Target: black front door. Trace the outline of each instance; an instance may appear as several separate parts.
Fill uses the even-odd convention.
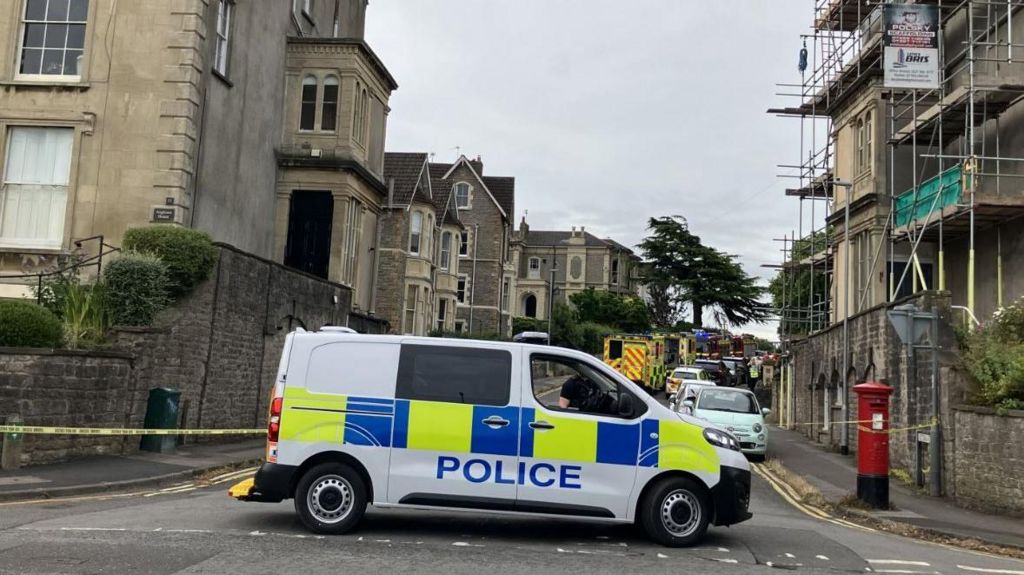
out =
[[[294,191],[291,196],[287,242],[284,263],[288,266],[326,279],[328,275],[333,207],[333,200],[330,192],[312,191]]]

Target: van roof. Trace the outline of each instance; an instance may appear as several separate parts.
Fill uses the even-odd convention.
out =
[[[392,344],[409,343],[427,345],[462,347],[480,347],[528,348],[534,351],[552,351],[556,350],[560,353],[569,353],[594,358],[588,354],[568,348],[538,344],[524,343],[505,341],[431,337],[404,335],[388,335],[349,333],[334,330],[311,332],[313,331],[295,330],[288,335],[304,341],[343,342],[376,343],[387,343]]]

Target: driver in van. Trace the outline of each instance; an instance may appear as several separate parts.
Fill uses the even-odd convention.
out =
[[[559,395],[559,407],[563,409],[573,408],[583,412],[596,413],[606,413],[610,410],[611,398],[601,390],[597,384],[581,374],[575,373],[564,382]]]

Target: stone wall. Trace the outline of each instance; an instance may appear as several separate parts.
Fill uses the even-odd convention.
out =
[[[349,325],[361,332],[384,333],[388,324],[376,318],[351,312],[351,290],[218,243],[218,259],[211,277],[173,308],[162,314],[153,327],[113,329],[111,345],[116,352],[95,352],[0,350],[0,419],[17,413],[29,425],[142,428],[150,389],[161,387],[181,390],[179,428],[256,428],[265,425],[269,397],[286,334],[299,327],[312,331],[326,325]],[[25,445],[23,462],[38,464],[98,453],[137,451],[139,438],[30,436]],[[215,435],[210,441],[233,439]]]
[[[126,407],[125,402],[131,381],[132,356],[122,353],[0,348],[0,423],[15,415],[26,425],[97,427],[124,427]],[[83,456],[121,452],[125,438],[114,436],[76,436],[28,435],[23,438],[21,459],[23,463],[49,463]]]
[[[851,387],[864,381],[878,381],[894,387],[891,403],[891,428],[905,428],[928,423],[932,418],[931,379],[931,352],[923,349],[908,350],[901,342],[887,316],[888,306],[880,305],[851,316],[849,323],[850,354],[846,376],[849,409],[847,421],[857,421],[857,399]],[[794,370],[793,413],[797,428],[809,438],[839,449],[842,423],[841,399],[843,374],[843,327],[841,323],[792,344],[792,364]],[[957,345],[951,325],[948,293],[925,292],[911,301],[924,311],[936,307],[940,313],[939,419],[951,422],[950,407],[965,400],[967,384],[957,370]],[[913,470],[916,466],[916,432],[900,432],[889,438],[892,467]],[[953,438],[947,431],[944,435],[943,450],[946,467],[952,465]],[[847,423],[849,451],[857,451],[857,425]],[[953,489],[948,472],[944,479],[944,489],[949,493]],[[824,428],[826,404],[831,425]]]
[[[953,429],[955,436],[953,478],[956,502],[968,506],[1003,513],[1007,512],[1024,514],[1024,420],[1024,411],[1011,411],[1007,416],[997,416],[993,409],[973,407],[957,406],[953,411]]]

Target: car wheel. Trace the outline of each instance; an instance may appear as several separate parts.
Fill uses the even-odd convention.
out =
[[[368,491],[362,477],[348,465],[334,462],[318,465],[307,471],[301,478],[296,487],[294,498],[296,511],[304,526],[315,533],[335,535],[350,532],[358,523],[364,514],[368,499]]]
[[[640,519],[642,526],[650,538],[656,542],[669,547],[681,547],[692,546],[703,539],[710,521],[711,510],[706,491],[692,480],[680,477],[668,477],[658,482],[647,494],[641,508]]]

